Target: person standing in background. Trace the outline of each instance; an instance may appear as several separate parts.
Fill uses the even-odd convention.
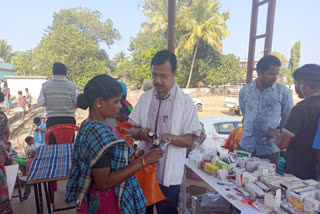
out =
[[[44,83],[41,90],[38,100],[38,106],[46,107],[47,113],[47,120],[46,125],[47,129],[55,125],[62,124],[76,124],[75,114],[76,108],[76,103],[78,92],[76,85],[71,82],[66,78],[67,70],[66,66],[62,63],[53,63],[53,78]],[[55,144],[56,142],[54,136],[51,134],[49,137],[49,144]]]
[[[31,93],[30,93],[28,88],[25,88],[25,95],[27,104],[28,112],[29,117],[30,116],[32,112],[31,105]]]
[[[18,102],[17,109],[20,115],[22,120],[26,119],[25,118],[25,108],[24,108],[26,104],[26,102],[23,96],[22,95],[22,91],[18,91]]]
[[[285,125],[290,111],[293,106],[293,100],[291,91],[288,87],[277,82],[277,78],[280,72],[281,62],[276,56],[268,55],[260,59],[257,65],[257,70],[258,78],[250,84],[248,84],[241,89],[239,95],[239,104],[244,118],[243,127],[243,133],[238,148],[245,151],[252,153],[253,156],[264,159],[268,159],[273,163],[277,165],[280,158],[280,152],[273,139],[267,139],[266,135],[269,127],[273,128],[282,127]]]

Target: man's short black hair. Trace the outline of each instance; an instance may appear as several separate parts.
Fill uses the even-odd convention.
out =
[[[168,61],[170,62],[172,67],[172,71],[173,73],[176,72],[177,66],[177,62],[176,55],[170,51],[168,50],[160,50],[162,51],[158,51],[153,57],[151,62],[151,66],[154,65],[161,65],[166,63],[166,61]]]
[[[308,84],[310,88],[315,89],[320,89],[320,65],[314,64],[307,64],[295,70],[293,74],[293,78],[297,81],[300,82],[300,81],[304,81]]]
[[[53,64],[53,75],[65,75],[67,74],[67,70],[65,65],[63,63],[57,62]]]
[[[259,60],[256,66],[257,70],[257,71],[261,71],[263,72],[269,69],[270,66],[274,66],[279,67],[281,66],[281,61],[275,56],[271,55],[267,55],[265,56]]]
[[[33,120],[33,121],[35,124],[40,122],[41,124],[41,119],[39,117],[35,117]]]
[[[25,141],[28,145],[34,138],[32,136],[29,136],[25,138]]]

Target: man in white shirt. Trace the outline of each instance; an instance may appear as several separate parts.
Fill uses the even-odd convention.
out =
[[[160,147],[164,148],[165,154],[157,164],[157,172],[156,177],[162,191],[166,198],[166,200],[161,201],[156,204],[158,214],[171,213],[178,213],[177,208],[179,199],[180,187],[182,181],[184,170],[184,163],[186,155],[186,148],[190,148],[194,142],[194,138],[200,136],[201,128],[197,113],[191,97],[183,92],[175,83],[175,79],[177,72],[177,65],[176,56],[171,52],[167,50],[163,50],[156,53],[152,60],[151,64],[153,84],[154,88],[142,94],[138,102],[129,117],[129,121],[135,126],[130,131],[133,137],[140,141],[139,147],[147,151],[152,147],[153,138],[148,137],[148,132],[152,131],[160,141]],[[148,213],[153,213],[153,205],[146,208]],[[167,142],[168,146],[164,147]]]

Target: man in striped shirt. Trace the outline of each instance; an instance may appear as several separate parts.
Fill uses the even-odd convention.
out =
[[[46,107],[47,113],[47,120],[46,125],[48,129],[52,126],[59,124],[76,124],[75,115],[76,102],[78,94],[76,85],[66,79],[67,70],[65,65],[61,63],[54,63],[53,68],[53,78],[44,83],[41,90],[38,100],[37,104],[40,106]],[[55,144],[54,136],[49,136],[49,144]]]

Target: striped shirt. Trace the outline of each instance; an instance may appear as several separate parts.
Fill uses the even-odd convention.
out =
[[[55,75],[51,80],[49,80],[43,84],[38,100],[38,106],[43,106],[47,108],[47,118],[54,117],[75,117],[76,100],[78,94],[76,86],[72,83],[64,76]]]

